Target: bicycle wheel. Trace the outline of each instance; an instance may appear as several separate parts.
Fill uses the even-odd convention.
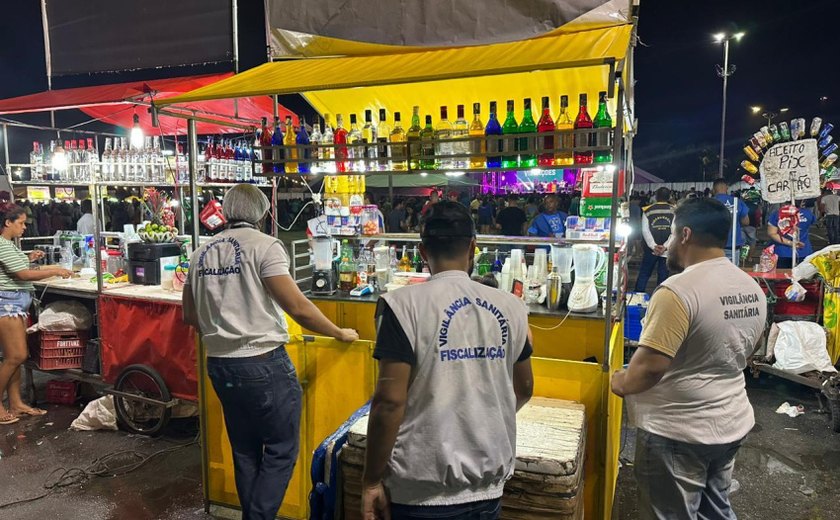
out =
[[[145,365],[137,364],[126,367],[120,374],[114,386],[115,390],[121,393],[151,399],[158,402],[153,403],[132,398],[125,395],[114,395],[115,408],[118,425],[123,429],[132,433],[153,436],[160,434],[171,418],[172,409],[164,404],[171,400],[171,395],[160,375],[153,369]]]

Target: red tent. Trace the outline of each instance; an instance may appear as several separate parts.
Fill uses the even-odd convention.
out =
[[[146,107],[151,101],[179,95],[230,77],[232,73],[219,74],[185,77],[46,91],[38,93],[0,100],[0,114],[13,114],[54,110],[77,109],[102,122],[126,128],[133,127],[133,114],[139,115],[141,128],[149,135],[161,134],[166,135],[186,134],[186,120],[175,117],[159,115],[159,128],[152,127],[150,114]],[[220,120],[232,120],[234,112],[234,100],[212,100],[180,105],[175,110],[186,114],[193,113]],[[268,95],[237,99],[239,118],[258,122],[262,117],[273,118],[272,100]],[[241,128],[201,122],[197,122],[197,133],[202,134],[213,134],[242,132]],[[290,114],[297,124],[297,116],[281,105],[277,107],[281,121]]]

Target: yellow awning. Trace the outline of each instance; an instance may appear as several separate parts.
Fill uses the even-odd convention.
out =
[[[385,108],[388,112],[401,111],[406,127],[414,104],[420,106],[422,114],[433,114],[437,119],[437,108],[442,105],[450,106],[450,120],[455,118],[454,105],[466,104],[469,119],[470,104],[480,101],[485,121],[488,101],[499,101],[499,111],[503,111],[505,99],[517,100],[517,118],[521,116],[521,98],[532,97],[535,112],[539,112],[539,97],[550,96],[555,115],[559,95],[569,94],[571,109],[574,114],[579,93],[589,93],[590,106],[596,104],[598,90],[608,90],[610,65],[624,59],[629,49],[632,25],[619,26],[508,43],[390,55],[337,58],[322,58],[268,63],[219,82],[182,95],[160,100],[158,106],[214,99],[277,94],[302,94],[319,113],[358,113],[365,109]]]

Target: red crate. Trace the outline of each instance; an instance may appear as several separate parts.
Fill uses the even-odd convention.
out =
[[[53,358],[36,358],[35,361],[40,370],[51,370],[70,369],[81,368],[83,360],[83,356],[79,356],[75,357]]]
[[[41,331],[38,336],[32,335],[30,343],[30,352],[39,369],[44,370],[53,370],[77,368],[81,368],[87,341],[89,337],[89,331]]]
[[[47,383],[46,392],[46,401],[52,404],[59,404],[70,405],[74,404],[77,398],[77,391],[78,387],[76,382],[71,380],[51,380]]]
[[[40,344],[42,350],[48,349],[67,348],[84,348],[89,338],[89,331],[40,331]]]

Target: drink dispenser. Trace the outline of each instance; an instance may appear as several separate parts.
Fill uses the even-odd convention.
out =
[[[595,276],[603,267],[606,261],[606,253],[600,247],[589,244],[577,244],[572,247],[575,272],[575,281],[570,293],[568,301],[568,309],[575,312],[587,313],[596,311],[598,307],[598,292],[595,285]]]

